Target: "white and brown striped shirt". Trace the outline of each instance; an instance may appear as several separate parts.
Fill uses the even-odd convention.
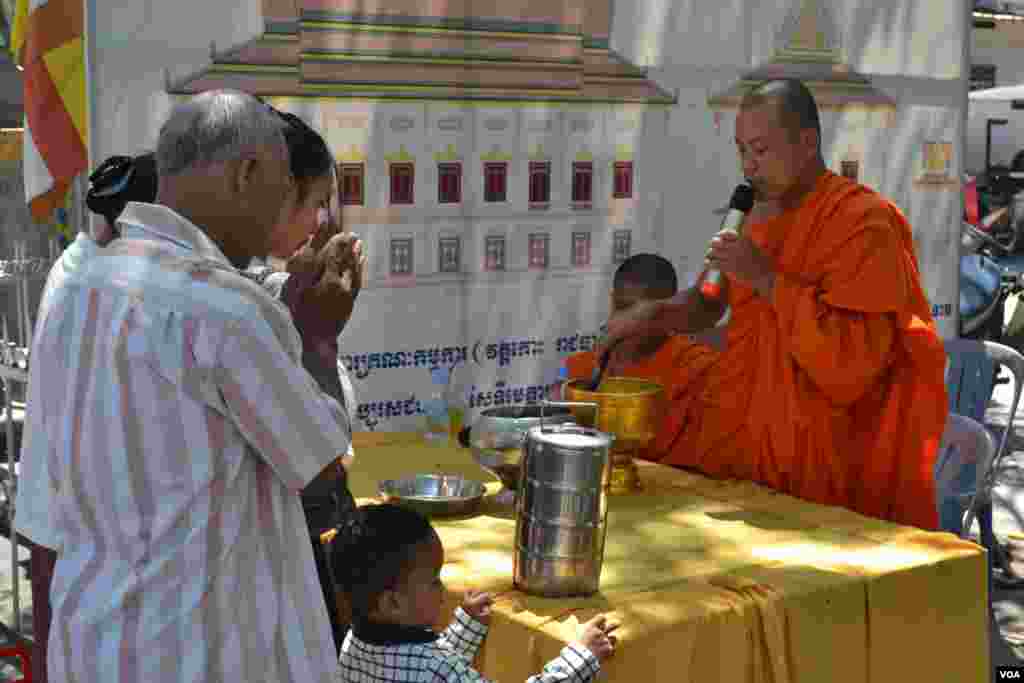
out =
[[[323,393],[301,365],[301,342],[286,309],[255,283],[239,274],[201,230],[165,207],[132,202],[119,220],[122,238],[50,278],[40,310],[32,348],[21,501],[41,486],[51,503],[46,510],[19,507],[16,525],[30,538],[60,551],[50,595],[53,612],[48,665],[50,679],[71,683],[260,681],[322,683],[332,681],[337,667],[329,622],[315,568],[299,491],[350,445],[350,422],[342,406]]]

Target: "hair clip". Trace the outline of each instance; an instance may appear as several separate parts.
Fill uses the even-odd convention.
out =
[[[130,171],[133,166],[133,158],[128,156],[116,155],[108,158],[90,174],[89,179],[90,183],[96,184],[113,176],[117,176]]]

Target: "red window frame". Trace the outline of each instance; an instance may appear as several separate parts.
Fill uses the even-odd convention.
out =
[[[572,202],[578,204],[591,204],[593,195],[593,162],[573,162],[572,167]]]
[[[529,202],[532,204],[546,204],[550,202],[551,170],[551,162],[543,161],[541,162],[529,162]]]
[[[414,203],[414,187],[415,173],[414,164],[407,162],[398,162],[389,164],[390,203],[397,205],[408,205]]]
[[[458,162],[443,162],[438,164],[438,202],[441,204],[456,204],[462,201],[461,193],[462,185],[461,181],[462,177],[462,165]]]
[[[483,173],[484,171],[484,201],[490,203],[507,201],[507,176],[508,166],[507,162],[484,162]]]
[[[622,199],[633,197],[633,161],[614,162],[614,171],[613,198]]]
[[[343,163],[339,165],[338,174],[340,185],[341,205],[353,205],[360,206],[364,204],[365,172],[365,165],[361,163]]]

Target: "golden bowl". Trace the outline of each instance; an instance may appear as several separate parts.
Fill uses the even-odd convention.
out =
[[[587,379],[570,380],[564,386],[565,401],[598,403],[597,421],[594,425],[594,410],[583,407],[571,408],[578,423],[615,436],[611,452],[635,454],[643,449],[653,441],[661,422],[665,407],[665,393],[662,385],[648,380],[625,377],[611,377],[603,380],[597,391],[589,391],[583,388],[589,383]]]

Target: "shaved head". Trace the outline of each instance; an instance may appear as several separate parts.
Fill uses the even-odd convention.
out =
[[[758,107],[768,104],[777,105],[780,116],[779,120],[795,139],[802,130],[814,130],[818,136],[820,153],[821,126],[818,106],[812,94],[802,81],[795,79],[779,79],[765,82],[757,86],[743,97],[740,106],[740,110]]]
[[[650,298],[670,298],[677,293],[678,285],[676,272],[670,261],[659,255],[651,253],[642,253],[631,256],[618,267],[613,278],[613,289],[620,289],[627,285],[631,285],[643,288]]]

